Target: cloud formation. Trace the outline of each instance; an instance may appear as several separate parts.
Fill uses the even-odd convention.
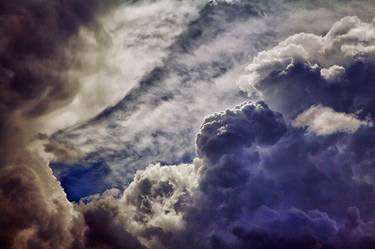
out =
[[[166,164],[190,163],[195,154],[194,136],[205,116],[230,108],[246,100],[245,94],[240,93],[233,82],[237,81],[245,65],[261,50],[273,47],[281,40],[297,32],[313,32],[319,34],[326,33],[335,21],[343,16],[356,14],[367,19],[372,14],[366,1],[360,4],[350,1],[343,5],[336,1],[315,1],[313,5],[310,1],[231,1],[217,1],[216,6],[203,1],[191,1],[182,3],[172,0],[158,0],[151,3],[145,1],[124,5],[103,25],[117,45],[109,48],[108,54],[104,53],[100,60],[114,62],[121,74],[109,73],[110,78],[102,80],[109,83],[120,77],[129,87],[122,85],[126,95],[118,104],[109,107],[94,119],[54,134],[51,138],[51,143],[58,146],[60,152],[65,145],[68,150],[74,149],[80,153],[76,162],[51,164],[55,174],[61,180],[59,168],[65,167],[66,171],[83,165],[93,169],[104,162],[110,170],[110,174],[103,178],[96,193],[102,192],[102,186],[125,188],[131,181],[136,171],[144,168],[151,163],[161,162]],[[92,102],[88,101],[85,108],[70,108],[74,117],[82,117],[90,113],[87,109],[94,110]],[[90,91],[81,90],[82,96],[96,96],[95,91],[106,92],[95,88]],[[53,123],[61,124],[69,119],[64,116],[48,119]],[[67,191],[69,199],[72,195],[83,197],[93,193],[84,191],[72,193]],[[94,75],[107,75],[107,65],[96,69]],[[116,62],[117,58],[126,59],[137,62],[130,65],[123,61]],[[87,185],[87,181],[76,181],[77,185]],[[133,25],[125,25],[128,20]],[[121,95],[118,90],[114,96]],[[96,104],[104,102],[93,100]],[[112,49],[115,56],[110,56]],[[139,77],[133,77],[135,72]]]
[[[124,193],[121,199],[112,199],[111,203],[120,203],[122,210],[117,219],[128,220],[124,217],[135,217],[136,222],[121,222],[125,226],[130,228],[138,223],[136,233],[139,239],[150,248],[246,248],[250,245],[255,248],[312,248],[320,246],[334,248],[370,248],[374,245],[373,228],[373,182],[367,181],[355,172],[360,168],[364,158],[359,159],[359,154],[348,156],[348,152],[353,150],[355,137],[364,135],[354,133],[352,138],[344,134],[334,137],[312,136],[287,124],[279,113],[272,112],[263,102],[246,102],[238,106],[206,118],[197,136],[197,148],[199,157],[191,165],[171,166],[150,166],[137,174],[134,181]],[[363,132],[368,135],[373,133],[373,127],[367,127]],[[370,171],[363,168],[361,173],[369,176]],[[177,196],[185,196],[188,198],[176,199]],[[183,175],[191,177],[187,180]]]
[[[77,80],[68,73],[72,62],[80,61],[71,54],[77,49],[78,30],[82,27],[92,28],[96,33],[95,18],[110,10],[112,6],[93,1],[86,2],[20,1],[21,8],[14,8],[11,3],[2,3],[2,8],[8,11],[3,26],[6,48],[1,54],[2,87],[1,112],[0,206],[0,236],[0,248],[180,248],[299,248],[373,248],[375,244],[373,149],[375,145],[375,128],[370,125],[374,112],[374,25],[352,17],[341,19],[323,36],[305,33],[293,35],[274,47],[258,54],[248,68],[249,74],[240,81],[241,89],[246,90],[252,99],[243,101],[246,97],[233,90],[226,100],[227,88],[219,83],[235,76],[226,74],[230,68],[238,68],[238,62],[231,57],[244,51],[232,50],[227,54],[218,51],[222,45],[217,38],[222,34],[221,26],[205,33],[203,26],[223,23],[226,36],[241,32],[240,28],[231,33],[233,27],[251,20],[260,13],[246,5],[217,1],[219,13],[231,13],[221,20],[208,4],[201,10],[202,18],[189,24],[189,29],[181,34],[169,48],[172,52],[164,66],[155,68],[113,109],[109,109],[85,126],[91,133],[104,133],[109,129],[115,138],[124,127],[135,133],[111,142],[110,147],[126,142],[126,151],[94,150],[97,154],[106,153],[133,170],[134,175],[116,170],[117,178],[130,177],[130,184],[89,197],[78,203],[70,203],[48,165],[29,144],[30,139],[36,136],[46,115],[71,101],[77,91],[71,83]],[[187,105],[174,106],[177,101],[186,102],[203,106],[200,115],[232,103],[234,107],[209,115],[200,127],[195,140],[196,159],[188,139],[178,143],[181,130],[190,134],[201,116],[190,117],[196,110]],[[63,160],[74,160],[80,152],[69,144],[49,144],[46,149],[60,155]],[[102,184],[99,173],[109,168],[98,167],[99,172],[80,164],[83,169],[74,167],[75,177]],[[196,85],[205,81],[222,89],[209,108],[204,105],[211,101],[197,101],[216,87]],[[169,153],[168,161],[176,158],[177,164],[164,163],[138,166],[148,160],[158,160]],[[72,127],[69,136],[78,138],[82,144],[90,144],[90,139]],[[25,33],[25,22],[36,35],[28,42],[18,38]],[[209,65],[203,51],[219,59]],[[182,152],[190,152],[187,164],[181,164]],[[122,117],[106,122],[113,113]],[[46,28],[52,32],[47,40],[43,32]],[[89,157],[87,161],[97,165],[98,161]],[[236,18],[232,18],[233,13],[243,13]],[[148,136],[141,136],[149,127]],[[145,115],[147,124],[140,122]],[[135,166],[130,163],[140,160]]]
[[[373,76],[372,72],[374,53],[373,47],[375,43],[374,28],[374,23],[361,22],[358,17],[344,17],[334,24],[330,30],[323,36],[306,33],[296,34],[286,39],[270,50],[259,53],[247,68],[248,74],[242,77],[239,83],[240,88],[249,94],[264,99],[271,107],[291,117],[305,110],[312,105],[319,104],[332,108],[340,112],[355,112],[364,109],[371,97],[368,90],[370,80]],[[363,111],[363,115],[370,114]]]
[[[239,147],[246,146],[250,147],[253,143],[260,144],[267,144],[272,143],[284,133],[286,129],[282,119],[281,115],[273,113],[263,102],[253,103],[246,103],[246,102],[236,107],[214,115],[213,115],[205,119],[197,136],[196,139],[197,152],[198,156],[206,158],[212,161],[216,161],[218,157],[237,151]]]
[[[169,230],[169,237],[154,234],[152,238],[143,238],[144,242],[152,247],[156,239],[165,248],[188,248],[192,247],[211,248],[246,248],[250,245],[255,248],[313,248],[317,247],[342,248],[370,248],[374,246],[373,222],[374,218],[374,181],[371,168],[374,130],[367,119],[372,115],[371,102],[363,96],[371,87],[370,83],[372,62],[370,56],[346,58],[345,77],[340,76],[333,85],[321,76],[319,65],[308,63],[309,54],[297,55],[294,45],[289,49],[279,51],[280,58],[290,58],[287,63],[265,60],[263,66],[258,68],[263,74],[259,79],[257,87],[258,97],[264,97],[265,102],[246,102],[234,108],[212,115],[204,120],[196,139],[197,158],[193,164],[197,171],[198,186],[193,195],[193,205],[183,210],[184,229]],[[357,18],[345,18],[335,24],[329,34],[349,23],[356,22]],[[368,73],[368,77],[364,77],[361,83],[370,88],[357,90],[353,84],[359,84],[357,70]],[[290,93],[299,87],[315,89],[304,97]],[[337,96],[330,92],[332,87],[337,87],[349,96]],[[294,36],[285,41],[306,37],[315,36],[303,34]],[[268,100],[279,112],[272,111],[267,105]],[[308,126],[307,132],[293,126]],[[275,95],[271,88],[271,84],[281,95]],[[159,222],[158,231],[166,231]],[[344,104],[342,97],[346,100],[357,100]],[[278,98],[276,103],[270,96]],[[356,23],[360,27],[370,27]]]
[[[328,68],[322,68],[320,72],[322,77],[328,82],[333,82],[341,77],[345,75],[345,68],[341,66],[335,65],[332,66]]]
[[[13,249],[26,248],[48,249],[53,248],[60,249],[71,248],[79,237],[74,234],[75,225],[80,219],[72,204],[67,201],[66,195],[50,169],[47,161],[41,158],[39,154],[31,143],[44,126],[46,115],[70,103],[79,89],[79,81],[75,76],[73,72],[80,69],[82,65],[78,54],[81,47],[85,44],[78,35],[80,28],[85,27],[93,32],[100,32],[100,28],[96,26],[96,18],[109,12],[112,7],[116,5],[116,1],[108,1],[104,3],[100,1],[24,1],[1,1],[0,46],[0,186],[0,247]]]
[[[318,135],[329,135],[340,132],[353,133],[357,131],[361,126],[372,126],[371,122],[365,120],[363,121],[356,118],[355,115],[351,115],[344,113],[339,113],[328,107],[324,107],[320,105],[310,107],[308,110],[307,110],[297,116],[295,120],[292,121],[293,126],[298,127],[307,127],[307,130],[314,133]]]

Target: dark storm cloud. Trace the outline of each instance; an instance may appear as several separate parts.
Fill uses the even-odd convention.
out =
[[[241,104],[234,109],[213,115],[205,119],[197,136],[196,140],[197,152],[198,156],[206,158],[215,161],[219,155],[219,157],[236,151],[240,147],[249,147],[254,143],[262,145],[263,144],[271,144],[277,141],[286,130],[281,115],[273,112],[269,110],[265,103],[261,102],[254,104],[250,102]]]
[[[363,181],[354,173],[362,163],[350,148],[338,148],[350,143],[363,133],[374,134],[374,130],[370,128],[349,136],[341,134],[324,138],[304,133],[290,126],[274,144],[264,145],[255,143],[250,146],[245,142],[237,148],[236,152],[219,154],[221,159],[212,164],[209,158],[202,157],[204,162],[200,171],[199,182],[200,194],[194,206],[186,212],[186,229],[181,233],[177,233],[171,242],[172,246],[181,245],[192,239],[194,247],[211,248],[246,248],[250,245],[254,248],[315,248],[320,246],[331,248],[371,248],[374,244],[373,224],[374,214],[374,191],[373,180]],[[371,170],[362,170],[362,176],[372,177]],[[364,150],[372,151],[371,145]],[[235,132],[229,128],[227,132]],[[358,213],[362,214],[363,222]],[[351,152],[352,156],[347,157]]]
[[[252,228],[247,228],[239,226],[233,228],[233,233],[239,240],[238,244],[236,244],[236,248],[246,248],[246,245],[251,244],[255,248],[312,248],[331,248],[337,236],[337,226],[335,222],[329,218],[326,214],[319,211],[311,211],[307,213],[297,209],[292,209],[284,214],[279,214],[277,211],[263,207],[263,210],[259,210],[255,215],[257,220]]]
[[[95,207],[90,206],[84,210],[82,212],[87,228],[82,230],[84,231],[83,239],[79,240],[75,242],[77,246],[72,248],[95,248],[100,249],[104,248],[121,249],[145,249],[130,233],[125,230],[123,225],[117,220],[115,216],[118,211],[116,206],[110,205],[110,202],[106,202],[102,203],[98,203]]]
[[[77,61],[65,54],[65,50],[69,45],[69,40],[76,34],[82,25],[95,25],[94,19],[97,13],[106,11],[113,1],[104,4],[99,1],[17,1],[13,2],[5,1],[0,2],[1,16],[1,39],[2,47],[0,55],[1,67],[2,108],[13,110],[29,105],[25,111],[30,116],[41,114],[48,111],[50,102],[68,101],[78,86],[76,82],[69,82],[63,72],[68,69],[70,65],[76,66]]]
[[[1,149],[3,155],[7,155],[9,147],[17,147],[10,142],[9,134],[25,132],[22,122],[26,122],[64,105],[72,99],[79,87],[77,79],[68,76],[68,70],[80,68],[80,61],[74,55],[81,44],[75,36],[82,25],[95,27],[95,16],[101,12],[107,11],[114,1],[104,4],[100,1],[91,1],[0,1],[0,14],[1,22],[0,27],[1,43],[0,56],[0,82],[1,96],[0,100],[1,126],[1,140],[4,144]],[[29,123],[27,129],[32,129],[32,122]]]
[[[255,216],[254,225],[251,227],[244,227],[238,226],[233,228],[233,234],[240,240],[235,244],[235,248],[245,248],[250,244],[255,248],[333,248],[337,249],[360,248],[366,249],[374,247],[375,243],[374,236],[374,221],[366,222],[361,220],[358,209],[354,207],[348,208],[345,225],[340,228],[334,220],[329,217],[326,213],[316,210],[307,212],[293,208],[282,214],[274,210],[262,206]]]
[[[78,79],[70,76],[69,70],[76,70],[84,66],[76,55],[82,43],[77,35],[81,27],[87,27],[93,32],[101,32],[95,18],[109,11],[116,1],[56,1],[33,0],[29,1],[0,1],[0,150],[0,247],[5,249],[34,248],[42,249],[55,248],[71,248],[75,240],[85,241],[93,248],[101,248],[106,244],[115,248],[142,248],[139,243],[115,224],[107,223],[108,234],[101,233],[101,237],[95,235],[101,228],[93,217],[106,218],[102,211],[97,215],[87,214],[83,220],[73,215],[73,207],[68,202],[63,191],[48,167],[48,163],[35,152],[29,151],[27,147],[32,137],[36,136],[44,114],[57,109],[70,102],[79,88]],[[88,234],[84,240],[79,236],[84,230],[73,233],[73,223],[79,223],[88,229]]]
[[[285,121],[270,144],[254,139],[254,135],[273,134],[273,127],[268,120],[283,120],[281,114],[264,115],[268,112],[260,112],[260,118],[251,115],[250,122],[260,122],[255,126],[244,126],[243,113],[229,110],[206,119],[197,137],[198,153],[204,162],[199,181],[201,191],[195,207],[187,213],[187,230],[176,243],[198,237],[195,241],[197,247],[210,248],[302,248],[372,248],[374,244],[374,184],[372,163],[373,147],[371,140],[375,133],[375,129],[371,125],[344,131],[331,120],[340,117],[342,123],[351,122],[357,118],[370,119],[373,115],[373,54],[372,45],[374,38],[372,34],[373,24],[361,23],[356,17],[347,17],[336,23],[323,40],[319,41],[320,37],[307,34],[297,34],[269,51],[260,53],[248,68],[251,73],[248,77],[252,80],[250,93],[257,95],[283,114]],[[322,112],[329,110],[329,114],[308,117],[314,125],[327,126],[332,132],[316,132],[293,127],[293,119],[300,113],[317,104],[327,106]],[[359,37],[358,29],[369,33],[364,37]],[[336,64],[343,65],[343,70],[331,66]]]
[[[46,196],[45,186],[39,181],[44,181],[28,165],[20,165],[19,167],[7,168],[2,167],[0,175],[0,197],[1,203],[0,220],[0,224],[2,228],[0,232],[0,248],[64,248],[68,247],[72,239],[68,232],[69,227],[69,223],[66,217],[68,217],[68,210],[64,204],[58,201],[54,203]]]

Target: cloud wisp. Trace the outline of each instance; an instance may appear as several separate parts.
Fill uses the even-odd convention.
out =
[[[307,110],[297,116],[295,120],[292,122],[293,126],[298,127],[305,127],[309,131],[314,133],[318,135],[329,135],[341,132],[352,133],[356,132],[361,126],[372,126],[372,122],[365,120],[360,120],[355,117],[355,115],[351,115],[344,113],[339,113],[328,107],[324,107],[320,105],[310,107],[308,110]]]

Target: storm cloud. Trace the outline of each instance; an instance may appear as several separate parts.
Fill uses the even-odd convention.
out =
[[[352,75],[348,78],[338,77],[335,83],[321,76],[318,64],[308,63],[309,52],[299,57],[295,53],[294,44],[290,50],[282,50],[282,58],[287,58],[288,63],[271,62],[265,66],[254,67],[258,75],[262,75],[256,85],[257,98],[263,97],[265,102],[246,102],[234,108],[206,118],[196,138],[197,157],[191,167],[197,170],[198,186],[194,192],[193,205],[184,208],[184,229],[166,233],[160,224],[157,229],[164,232],[154,234],[151,240],[159,237],[164,247],[169,248],[246,248],[250,245],[255,248],[370,248],[374,246],[373,222],[374,218],[374,190],[372,168],[372,155],[374,128],[366,123],[371,121],[371,101],[361,101],[361,109],[353,109],[358,102],[349,102],[344,106],[340,95],[329,98],[323,94],[330,94],[330,87],[339,87],[348,94],[344,97],[351,99],[360,98],[371,89],[371,71],[366,69],[372,65],[371,54],[352,55],[352,60],[337,53],[336,58],[345,58],[347,67],[346,72],[351,72],[353,65],[361,72],[370,74],[362,82],[369,88],[353,91],[358,85],[358,75]],[[345,126],[344,128],[335,127],[326,132],[309,132],[319,130],[317,126],[306,130],[295,125],[294,118],[309,125],[309,119],[300,118],[308,112],[314,109],[331,112],[330,118],[339,120],[331,124]],[[336,23],[328,34],[348,23],[368,28],[370,24],[362,23],[355,17],[348,17]],[[290,92],[298,88],[318,89],[310,92],[309,96],[301,99],[300,95]],[[281,44],[311,36],[310,34],[297,34]],[[273,84],[272,90],[283,87],[284,92],[276,95],[267,84]],[[272,111],[267,105],[268,100],[279,112]],[[335,112],[332,108],[336,108],[350,113],[346,114]],[[350,33],[350,27],[341,31],[340,36],[346,36],[345,30]],[[323,119],[318,125],[326,125],[331,123]],[[261,56],[272,53],[272,49],[259,54]],[[368,121],[360,121],[355,118],[357,115]],[[354,122],[355,128],[350,128],[348,122]],[[357,40],[350,38],[350,44]],[[321,103],[330,106],[322,108]],[[277,102],[270,97],[278,97]],[[310,109],[302,109],[306,104]]]
[[[69,248],[75,240],[72,230],[76,217],[73,207],[67,200],[64,192],[59,183],[53,175],[47,161],[41,158],[30,143],[42,129],[44,122],[45,115],[69,103],[74,97],[80,88],[79,81],[74,75],[74,71],[83,67],[78,55],[80,47],[84,45],[78,35],[82,26],[91,29],[93,33],[100,32],[100,28],[96,24],[96,17],[106,14],[116,2],[86,1],[0,1],[0,45],[0,89],[1,94],[0,103],[0,201],[1,205],[0,218],[0,248]]]
[[[368,3],[340,5],[338,1],[313,1],[314,8],[305,1],[266,2],[250,1],[193,1],[186,3],[170,0],[150,1],[23,1],[0,3],[0,87],[0,147],[0,248],[96,248],[151,248],[213,248],[238,249],[307,248],[362,249],[375,248],[375,226],[374,163],[375,129],[373,125],[375,80],[375,25],[369,20]],[[112,71],[114,79],[101,100],[94,101],[84,76],[99,70],[105,80]],[[108,94],[114,89],[125,91],[116,94],[116,101],[125,93],[125,97],[90,120],[85,120],[108,104]],[[145,58],[127,71],[116,64],[143,54]],[[103,62],[90,64],[87,55],[99,47]],[[121,43],[131,55],[110,60]],[[309,8],[320,18],[314,27],[304,15]],[[107,35],[105,27],[113,15],[121,19]],[[55,128],[80,121],[77,125],[60,131]],[[93,102],[96,110],[79,117]],[[112,47],[106,36],[122,40]],[[131,82],[125,87],[117,82],[123,77]],[[236,82],[249,60],[245,74]],[[299,19],[294,26],[285,23]],[[113,30],[125,30],[123,36]],[[364,17],[347,16],[347,12]],[[50,136],[42,132],[57,131]]]

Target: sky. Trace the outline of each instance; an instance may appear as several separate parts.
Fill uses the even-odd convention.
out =
[[[11,249],[313,249],[375,249],[375,8],[372,0],[88,0],[0,0],[0,248]]]

